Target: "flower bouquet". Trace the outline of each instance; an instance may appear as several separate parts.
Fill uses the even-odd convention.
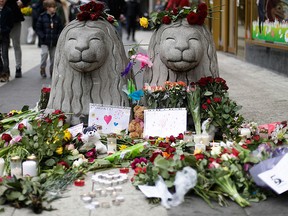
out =
[[[195,127],[196,134],[201,134],[201,127],[200,108],[200,89],[196,84],[192,83],[187,87],[187,99],[188,107],[193,119]]]

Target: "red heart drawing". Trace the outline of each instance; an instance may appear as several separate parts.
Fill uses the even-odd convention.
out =
[[[110,115],[106,115],[105,114],[104,119],[107,124],[110,124],[108,123],[112,120],[112,116]]]

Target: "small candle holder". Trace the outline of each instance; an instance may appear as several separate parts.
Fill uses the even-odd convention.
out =
[[[192,131],[186,131],[185,130],[184,135],[183,141],[186,142],[192,142],[193,140],[193,135]]]
[[[116,134],[112,133],[113,134],[108,134],[107,137],[107,145],[108,153],[111,152],[109,153],[113,152],[113,153],[117,151],[117,139]]]
[[[22,169],[21,158],[18,156],[13,156],[12,158],[11,156],[10,166],[10,170],[11,176],[15,176],[14,175],[18,178],[22,176]]]

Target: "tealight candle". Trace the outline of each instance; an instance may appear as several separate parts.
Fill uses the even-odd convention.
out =
[[[92,200],[93,199],[89,196],[83,196],[82,199],[83,202],[86,203],[90,203]]]
[[[244,136],[246,136],[246,138],[251,138],[251,132],[249,128],[242,128],[240,134]]]
[[[34,177],[32,176],[37,176],[37,163],[38,162],[34,161],[30,160],[32,161],[26,161],[22,163],[23,175],[24,176],[29,176]]]
[[[111,135],[110,136],[108,135],[107,139],[107,143],[108,153],[111,152],[109,153],[113,152],[113,153],[117,151],[117,138],[115,136]]]
[[[74,181],[74,184],[75,186],[79,186],[80,187],[85,185],[85,181],[80,179],[78,179]]]
[[[116,201],[123,202],[124,202],[125,198],[122,196],[117,196],[116,199]]]
[[[2,158],[0,158],[0,177],[3,176],[5,165],[5,160]]]

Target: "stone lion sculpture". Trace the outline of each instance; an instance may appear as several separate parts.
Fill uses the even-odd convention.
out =
[[[96,21],[81,21],[75,20],[69,23],[63,30],[59,38],[56,49],[54,67],[51,92],[47,108],[59,109],[67,113],[72,113],[68,117],[68,121],[73,125],[83,122],[86,123],[89,112],[89,103],[122,106],[129,106],[128,96],[122,91],[122,87],[126,84],[126,79],[121,77],[121,73],[125,68],[128,62],[122,41],[119,38],[114,26],[108,22],[100,19]]]
[[[182,81],[186,83],[194,82],[198,81],[201,77],[207,76],[218,77],[219,73],[216,51],[212,36],[206,26],[194,25],[189,24],[186,19],[182,19],[167,25],[162,24],[159,29],[156,30],[151,37],[148,49],[148,54],[153,62],[153,66],[145,71],[143,82],[152,85],[163,85],[165,81]]]

